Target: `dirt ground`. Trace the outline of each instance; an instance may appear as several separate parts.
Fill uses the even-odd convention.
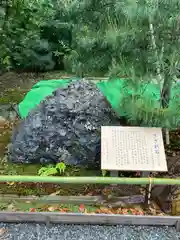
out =
[[[11,72],[0,75],[0,91],[2,92],[7,89],[16,88],[30,89],[34,84],[40,80],[56,79],[60,79],[65,77],[69,77],[71,76],[64,72],[57,72],[39,73],[18,73]]]

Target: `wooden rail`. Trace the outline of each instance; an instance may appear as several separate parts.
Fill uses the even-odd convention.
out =
[[[7,194],[0,194],[0,202],[6,201],[5,202],[11,201],[24,202],[25,202],[29,201],[33,203],[39,203],[52,204],[56,203],[61,204],[67,203],[65,204],[81,204],[98,205],[102,205],[100,204],[106,205],[110,204],[111,206],[111,203],[116,204],[116,203],[120,205],[121,204],[123,205],[143,203],[145,199],[143,195],[142,194],[136,195],[118,197],[114,197],[106,199],[103,195],[91,196],[69,196],[49,195],[45,195],[40,197],[36,196],[22,196]]]
[[[0,222],[9,223],[22,223],[26,222],[37,223],[44,223],[49,224],[53,223],[66,224],[90,224],[97,225],[95,224],[111,225],[115,225],[119,224],[124,225],[133,225],[156,226],[175,226],[178,231],[180,231],[180,217],[162,216],[138,216],[126,215],[92,214],[70,213],[43,212],[0,212]]]

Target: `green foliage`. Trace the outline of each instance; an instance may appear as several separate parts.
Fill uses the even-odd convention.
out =
[[[133,88],[135,93],[133,95],[123,96],[121,104],[126,111],[128,120],[134,125],[173,127],[178,126],[178,117],[180,110],[180,100],[174,101],[174,105],[169,107],[169,101],[171,97],[171,89],[175,83],[177,72],[177,68],[180,63],[180,56],[179,51],[180,43],[179,38],[180,20],[179,16],[180,2],[177,0],[167,0],[163,1],[157,0],[140,0],[136,1],[132,0],[81,0],[78,6],[80,17],[76,25],[73,30],[73,51],[65,59],[76,73],[83,72],[83,73],[96,72],[100,71],[111,77],[127,77],[133,81],[127,81],[127,88]],[[159,104],[148,99],[143,94],[139,95],[137,88],[141,82],[147,83],[157,83],[160,87],[160,100]]]
[[[39,169],[38,174],[40,176],[47,176],[60,175],[64,174],[64,173],[66,169],[66,165],[62,162],[59,162],[61,163],[57,163],[54,167],[54,165],[48,165],[47,167],[43,167]]]
[[[104,178],[107,174],[107,170],[102,170],[101,173],[102,171],[102,175]]]
[[[56,168],[60,174],[64,174],[64,173],[66,169],[66,165],[62,162],[56,164]]]
[[[17,69],[39,71],[44,71],[56,69],[64,69],[80,75],[100,73],[111,77],[128,77],[132,82],[127,81],[127,88],[133,87],[136,93],[132,96],[124,96],[123,100],[120,104],[126,109],[127,117],[132,124],[141,125],[171,127],[178,126],[178,121],[176,117],[180,111],[180,103],[174,100],[174,106],[169,106],[169,101],[171,97],[171,90],[177,75],[180,64],[180,55],[179,51],[180,45],[179,37],[180,29],[180,19],[179,14],[180,4],[180,0],[140,0],[136,1],[132,0],[42,0],[3,0],[0,6],[0,68],[6,70]],[[139,95],[137,88],[142,81],[147,83],[152,82],[156,83],[161,87],[160,98],[160,102],[158,106],[153,102]]]
[[[68,20],[68,11],[63,3],[64,1],[43,0],[39,1],[33,0],[5,0],[0,8],[0,40],[1,44],[0,53],[0,69],[5,68],[6,70],[15,69],[39,71],[52,70],[56,68],[63,69],[63,58],[64,54],[67,54],[70,49],[71,35],[71,24]],[[57,7],[57,1],[59,5]]]
[[[75,67],[78,73],[80,67],[82,72],[101,71],[109,75],[130,76],[135,75],[139,77],[149,76],[150,78],[157,73],[156,65],[157,59],[160,63],[163,73],[167,67],[171,68],[171,72],[173,72],[174,64],[180,58],[177,49],[179,46],[178,35],[179,15],[178,11],[180,4],[178,0],[170,1],[171,0],[162,1],[156,0],[152,2],[152,0],[141,0],[137,1],[129,0],[89,0],[91,1],[81,0],[78,5],[75,11],[79,12],[77,23],[73,29],[73,53],[67,57],[74,71]],[[150,23],[152,23],[154,28],[154,33],[158,55],[158,60],[154,51],[151,37]],[[168,66],[164,65],[168,62]]]
[[[48,176],[57,175],[58,173],[57,169],[55,167],[51,166],[46,166],[48,167],[44,167],[40,168],[39,172],[38,170],[38,175],[41,176]]]
[[[172,129],[175,128],[180,125],[180,103],[179,99],[177,99],[168,108],[161,108],[160,106],[160,102],[155,99],[152,100],[148,98],[144,95],[136,94],[132,94],[134,95],[126,95],[123,99],[121,103],[121,107],[126,113],[125,117],[128,119],[130,124],[133,125],[140,126],[144,126],[159,127]]]

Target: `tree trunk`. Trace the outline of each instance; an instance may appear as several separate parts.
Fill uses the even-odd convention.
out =
[[[170,99],[171,97],[171,92],[172,82],[172,78],[169,74],[165,74],[164,79],[164,81],[161,93],[161,104],[162,108],[168,108]],[[167,128],[165,130],[164,128],[165,139],[166,145],[169,145],[170,144],[169,131]]]

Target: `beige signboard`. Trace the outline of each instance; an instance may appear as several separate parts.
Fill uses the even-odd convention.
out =
[[[132,127],[110,126],[103,126],[101,129],[101,169],[107,170],[111,170],[136,171],[167,171],[167,165],[165,153],[161,128]]]

